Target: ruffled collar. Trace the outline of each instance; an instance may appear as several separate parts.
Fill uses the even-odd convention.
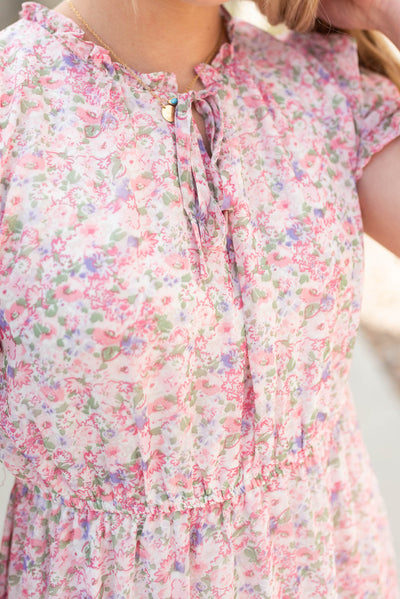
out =
[[[51,33],[57,36],[81,59],[88,61],[101,68],[107,67],[108,72],[112,73],[116,70],[122,71],[132,82],[136,81],[128,69],[119,63],[113,61],[108,50],[103,47],[88,40],[84,40],[85,32],[75,21],[37,2],[24,2],[19,14],[20,18],[39,24]],[[240,27],[243,22],[231,16],[225,8],[221,6],[221,11],[224,18],[229,41],[223,44],[210,64],[201,64],[196,67],[196,71],[199,75],[203,85],[209,88],[221,83],[223,78],[223,72],[234,60]],[[141,80],[152,88],[164,87],[176,91],[177,85],[174,73],[158,72],[152,73],[138,73]]]

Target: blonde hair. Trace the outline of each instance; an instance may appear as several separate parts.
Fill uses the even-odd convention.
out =
[[[351,35],[357,40],[360,65],[390,78],[400,90],[400,64],[391,48],[387,39],[384,35],[374,31],[350,30],[339,30],[317,19],[317,11],[320,0],[253,0],[272,25],[285,24],[288,28],[299,32],[316,31],[326,34],[333,32],[338,32]]]

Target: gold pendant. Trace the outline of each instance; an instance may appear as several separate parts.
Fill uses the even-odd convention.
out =
[[[173,123],[175,119],[175,115],[176,107],[178,103],[178,101],[175,97],[168,102],[168,103],[163,106],[161,112],[163,117],[167,122],[172,123]]]

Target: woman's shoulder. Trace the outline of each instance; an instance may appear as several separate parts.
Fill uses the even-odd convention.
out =
[[[10,103],[5,99],[11,99],[14,94],[17,86],[17,82],[23,78],[23,64],[30,62],[28,56],[32,52],[28,50],[30,46],[29,35],[29,28],[26,27],[25,22],[18,21],[0,31],[0,95],[1,99],[0,106],[0,115],[5,107],[5,105]],[[0,127],[2,125],[0,120]]]
[[[346,34],[336,33],[327,34],[313,33],[306,33],[302,34],[291,32],[285,36],[285,42],[289,48],[292,48],[297,54],[301,54],[311,67],[318,65],[339,79],[348,79],[354,76],[358,78],[359,74],[359,69],[357,43],[352,37]]]
[[[0,32],[0,74],[5,71],[10,73],[17,72],[19,81],[24,75],[28,76],[42,66],[49,70],[54,71],[68,64],[73,60],[73,56],[79,54],[75,50],[82,46],[85,57],[90,53],[88,48],[89,44],[84,44],[82,40],[84,33],[75,22],[37,2],[23,2],[19,20],[15,22]],[[67,56],[71,57],[68,63]]]
[[[4,77],[9,77],[17,76],[21,78],[25,72],[31,72],[35,70],[39,64],[48,59],[52,53],[51,48],[53,41],[51,33],[36,23],[20,17],[19,20],[0,31],[0,75],[4,82]]]
[[[305,74],[316,81],[325,82],[329,79],[341,86],[342,80],[359,79],[359,74],[357,47],[355,40],[348,35],[340,34],[325,35],[317,33],[302,33],[286,32],[279,35],[274,35],[251,24],[242,22],[238,28],[238,54],[241,61],[245,63],[255,77],[285,80],[292,80],[296,73]]]

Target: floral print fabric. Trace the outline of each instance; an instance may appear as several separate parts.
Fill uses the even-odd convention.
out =
[[[163,121],[158,102],[101,47],[83,40],[83,32],[73,21],[34,2],[24,3],[20,20],[0,34],[0,191],[2,214],[0,237],[0,327],[1,335],[0,458],[16,478],[8,509],[0,563],[0,598],[49,597],[76,599],[226,599],[395,598],[397,594],[391,543],[379,491],[357,426],[347,381],[359,317],[363,261],[362,228],[356,183],[371,156],[400,134],[400,96],[392,84],[381,76],[359,71],[354,41],[341,36],[293,35],[282,41],[224,14],[230,38],[211,64],[197,67],[204,89],[181,95],[174,124]],[[177,89],[173,74],[149,73],[143,79],[167,99]],[[193,106],[204,118],[212,152],[209,157],[190,114]]]

